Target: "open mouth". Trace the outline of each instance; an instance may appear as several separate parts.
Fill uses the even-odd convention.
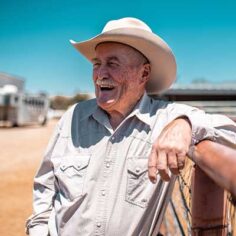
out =
[[[111,83],[109,83],[105,82],[105,83],[102,81],[97,81],[97,84],[101,91],[110,91],[114,89],[116,87]]]
[[[110,91],[114,89],[115,87],[111,85],[101,85],[99,86],[102,92],[103,91]]]
[[[97,79],[96,84],[100,89],[102,91],[111,91],[115,88],[115,84],[111,81],[102,80],[98,80]]]

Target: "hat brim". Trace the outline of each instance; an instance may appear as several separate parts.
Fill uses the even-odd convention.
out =
[[[146,87],[147,94],[156,94],[162,92],[170,87],[176,78],[176,63],[175,58],[169,46],[165,42],[165,41],[156,35],[151,32],[134,28],[121,28],[108,31],[98,35],[86,41],[77,42],[70,40],[70,41],[75,48],[90,61],[96,57],[95,52],[96,47],[99,43],[106,42],[116,42],[125,44],[130,46],[136,49],[140,52],[147,57],[151,65],[151,75]]]

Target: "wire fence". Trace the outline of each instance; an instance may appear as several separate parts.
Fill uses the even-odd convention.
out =
[[[192,200],[191,185],[192,174],[195,167],[193,162],[188,159],[185,168],[182,172],[177,178],[171,200],[168,206],[165,214],[163,220],[160,231],[163,235],[167,236],[171,236],[180,235],[185,236],[191,235],[192,223],[192,219],[191,204]],[[226,222],[227,232],[227,236],[236,236],[236,199],[233,198],[229,192],[227,195],[226,211],[227,211],[226,215],[227,217]],[[207,231],[205,235],[216,235],[214,234],[208,234]],[[216,230],[212,228],[208,231]]]

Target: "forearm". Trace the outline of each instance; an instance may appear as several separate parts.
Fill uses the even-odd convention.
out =
[[[211,140],[218,143],[234,148],[236,148],[236,124],[226,116],[215,114],[207,114],[202,110],[182,104],[171,104],[168,108],[168,113],[169,121],[170,123],[173,119],[177,119],[183,117],[187,117],[191,125],[192,131],[192,144],[196,144],[203,140]]]
[[[236,182],[235,178],[236,174],[236,150],[222,145],[220,144],[205,140],[201,142],[197,145],[191,149],[190,158],[210,177],[218,184],[230,192],[236,197]]]

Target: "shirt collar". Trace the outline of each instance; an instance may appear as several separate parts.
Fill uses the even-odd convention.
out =
[[[150,109],[150,105],[151,99],[145,92],[141,99],[139,101],[136,105],[134,109],[130,114],[128,117],[134,116],[134,115],[140,120],[150,126],[151,124]]]
[[[136,105],[133,110],[125,119],[127,119],[133,116],[135,116],[141,121],[145,123],[150,126],[151,124],[151,119],[150,117],[149,110],[151,99],[145,92],[144,94],[141,98]],[[103,124],[108,127],[110,126],[109,120],[107,115],[99,106],[95,106],[97,107],[91,111],[90,115],[92,115],[94,119],[96,119],[98,122]]]

